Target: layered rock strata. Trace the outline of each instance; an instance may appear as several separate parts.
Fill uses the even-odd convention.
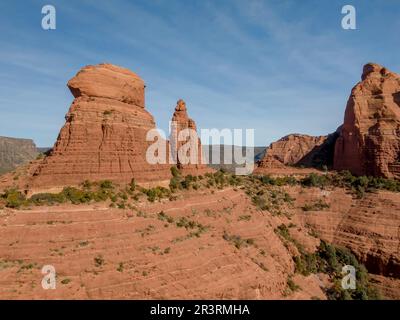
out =
[[[363,175],[380,176],[390,178],[400,178],[400,76],[377,64],[369,63],[364,66],[361,81],[352,90],[346,108],[343,126],[335,146],[334,169],[339,170],[348,170],[357,175]]]
[[[52,150],[39,166],[30,183],[31,187],[41,187],[75,185],[85,180],[96,181],[105,179],[121,183],[130,182],[133,177],[139,182],[162,181],[170,178],[169,165],[150,164],[146,158],[146,151],[152,143],[145,140],[148,131],[155,128],[154,118],[145,108],[145,85],[142,79],[134,73],[126,69],[110,64],[102,64],[82,68],[67,84],[75,98],[66,116],[66,122],[62,129]]]

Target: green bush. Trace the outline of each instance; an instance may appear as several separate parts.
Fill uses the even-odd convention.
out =
[[[305,204],[302,208],[303,211],[320,211],[325,209],[330,208],[330,205],[328,204],[324,201],[320,199],[319,200],[311,204]]]
[[[101,183],[99,184],[101,189],[113,189],[114,187],[113,183],[109,180],[104,180],[99,182]]]
[[[171,170],[171,172],[172,176],[176,178],[180,176],[181,174],[179,170],[176,166],[172,166],[170,170]]]
[[[326,186],[329,182],[327,177],[324,175],[319,175],[315,173],[311,173],[300,181],[303,186],[312,187],[318,187],[322,188]]]
[[[67,199],[63,193],[54,194],[50,193],[40,193],[34,195],[29,199],[33,204],[38,205],[45,205],[49,204],[49,205],[62,203],[66,202]]]
[[[294,257],[296,271],[304,275],[308,275],[311,273],[315,273],[322,272],[330,275],[334,282],[333,286],[327,289],[326,293],[329,299],[340,300],[357,300],[380,299],[381,295],[376,289],[371,286],[368,273],[364,265],[360,263],[352,252],[347,248],[337,246],[321,241],[319,248],[315,253],[308,253],[301,249],[300,250],[300,256]],[[341,280],[343,276],[341,272],[344,265],[352,265],[356,270],[356,289],[352,290],[344,290],[341,286]]]
[[[169,198],[170,194],[171,196],[171,191],[163,187],[158,186],[158,187],[147,189],[146,188],[142,188],[141,192],[147,195],[147,197],[148,201],[153,202],[156,200],[159,200],[163,198]]]
[[[93,193],[87,191],[83,191],[78,189],[74,187],[68,187],[64,188],[61,194],[63,196],[74,204],[87,203],[93,200]]]
[[[24,194],[19,191],[15,189],[9,189],[5,191],[5,192],[2,196],[3,199],[5,199],[5,203],[6,207],[11,208],[17,209],[26,204],[26,198]]]

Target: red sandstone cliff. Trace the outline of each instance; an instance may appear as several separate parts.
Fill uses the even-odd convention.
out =
[[[381,176],[391,178],[400,178],[400,76],[377,64],[368,63],[363,69],[362,80],[353,88],[347,104],[343,126],[335,147],[334,170],[348,170],[357,175],[364,175]]]
[[[117,182],[128,182],[133,178],[140,182],[157,181],[170,179],[169,165],[151,165],[146,160],[146,151],[151,142],[146,142],[146,135],[149,130],[155,128],[155,123],[153,117],[145,108],[145,100],[144,96],[145,84],[141,78],[129,70],[109,64],[101,64],[82,68],[67,84],[75,98],[66,116],[66,122],[60,132],[51,154],[39,165],[30,184],[31,188],[47,188],[53,186],[62,186],[79,183],[85,180],[98,180],[107,179]]]
[[[333,148],[338,134],[336,132],[326,136],[313,136],[298,134],[291,134],[284,137],[277,141],[270,144],[266,151],[265,155],[258,165],[258,171],[264,169],[283,168],[287,165],[299,165],[309,167],[320,167],[323,165],[331,166],[333,157]]]

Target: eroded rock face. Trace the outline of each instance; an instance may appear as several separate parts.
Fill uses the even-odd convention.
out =
[[[315,211],[301,212],[299,215],[305,224],[312,227],[322,239],[340,246],[349,248],[366,267],[370,273],[400,279],[400,244],[399,240],[400,224],[400,199],[397,193],[387,192],[370,193],[361,199],[354,198],[343,189],[335,189],[322,191],[316,188],[307,191],[307,193],[301,194],[297,191],[296,195],[300,205],[322,199],[331,206],[323,212]]]
[[[259,163],[258,168],[283,168],[287,165],[302,165],[308,167],[320,167],[324,165],[330,166],[332,164],[334,144],[338,134],[334,133],[327,136],[313,136],[298,134],[290,134],[271,144],[267,149],[264,157]]]
[[[177,164],[177,168],[181,170],[185,174],[197,175],[213,171],[203,163],[203,154],[201,142],[197,132],[195,121],[188,116],[186,104],[181,98],[177,103],[172,119],[171,126],[171,138],[170,136],[171,153]],[[185,145],[188,146],[186,149]]]
[[[146,159],[146,151],[151,142],[146,142],[146,135],[149,130],[155,128],[155,123],[152,115],[144,109],[144,82],[136,75],[128,70],[109,64],[84,67],[75,77],[67,83],[75,98],[66,116],[66,122],[60,133],[52,151],[39,166],[34,175],[31,186],[40,188],[52,186],[62,186],[79,183],[85,180],[93,181],[106,179],[118,182],[128,182],[134,177],[138,182],[157,181],[162,181],[170,178],[169,165],[151,165]]]
[[[357,175],[364,175],[381,176],[389,178],[400,178],[400,76],[377,64],[368,63],[363,69],[362,80],[353,88],[347,104],[343,126],[335,147],[334,170],[348,170]]]

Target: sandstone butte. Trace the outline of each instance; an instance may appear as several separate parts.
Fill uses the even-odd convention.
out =
[[[272,169],[284,169],[288,166],[323,167],[323,165],[332,166],[333,152],[336,138],[337,140],[338,133],[336,132],[325,136],[313,136],[301,134],[291,134],[284,137],[273,143],[268,147],[264,156],[259,162],[255,173],[261,173]]]
[[[27,185],[28,190],[54,189],[68,185],[76,185],[86,180],[95,181],[107,179],[119,183],[129,183],[133,177],[138,183],[158,183],[169,180],[171,176],[169,164],[150,164],[146,159],[146,151],[153,142],[146,142],[147,131],[155,128],[155,122],[153,117],[145,108],[145,83],[138,75],[126,69],[110,64],[100,64],[82,68],[68,83],[69,88],[75,98],[66,116],[66,121],[51,152],[37,167]]]
[[[203,163],[203,155],[201,142],[198,136],[195,121],[188,116],[186,104],[181,98],[177,103],[171,122],[171,135],[170,139],[171,151],[174,155],[175,161],[177,164],[177,168],[185,175],[198,175],[214,171]],[[185,139],[181,139],[180,134],[184,129],[189,129],[186,134],[190,134]],[[195,148],[188,148],[186,153],[177,151],[179,150],[185,151],[184,146],[185,144]]]
[[[363,69],[362,80],[352,90],[347,105],[344,118],[344,123],[335,147],[334,170],[348,170],[357,175],[383,176],[389,178],[400,178],[400,76],[377,64],[370,63],[365,65]]]

